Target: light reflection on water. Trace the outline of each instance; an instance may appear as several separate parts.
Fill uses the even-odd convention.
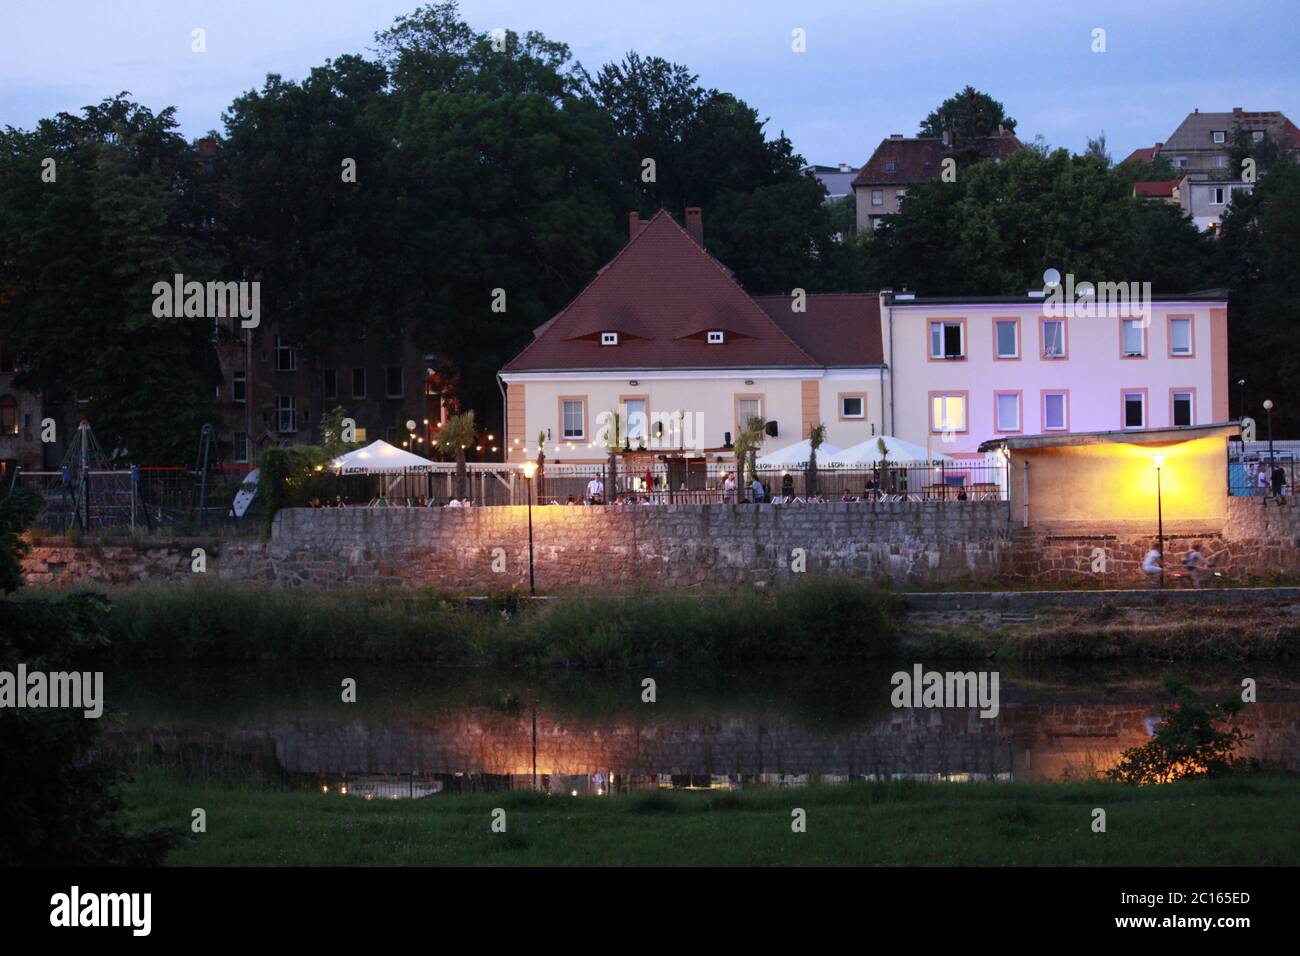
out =
[[[110,704],[122,716],[107,736],[106,749],[138,761],[162,761],[203,777],[250,774],[313,787],[329,798],[402,799],[448,793],[536,789],[560,798],[661,789],[718,790],[888,779],[950,781],[1087,778],[1113,764],[1123,749],[1143,743],[1166,701],[1157,668],[995,666],[1001,675],[1001,711],[995,719],[982,719],[975,708],[895,709],[890,704],[890,675],[913,662],[889,662],[862,668],[787,668],[693,673],[662,669],[650,671],[658,686],[657,703],[641,702],[641,672],[528,672],[358,665],[202,668],[105,675]],[[1246,708],[1241,725],[1255,736],[1249,751],[1290,771],[1300,771],[1300,674],[1250,667],[1262,702]],[[1218,700],[1240,691],[1239,668],[1177,668],[1201,692]],[[357,703],[342,703],[338,687],[345,676],[357,680]],[[944,661],[940,670],[991,669],[988,662],[966,666]]]

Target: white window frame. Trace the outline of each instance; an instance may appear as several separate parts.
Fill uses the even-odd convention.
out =
[[[1224,187],[1210,187],[1210,205],[1225,205],[1225,191]]]
[[[619,332],[602,332],[600,342],[601,346],[617,346],[619,343]]]
[[[1147,393],[1140,391],[1124,391],[1123,396],[1123,418],[1121,424],[1122,430],[1134,430],[1146,428],[1148,422]],[[1141,404],[1141,422],[1137,425],[1129,425],[1128,420],[1128,414],[1129,401],[1131,397],[1137,397]]]
[[[884,189],[872,189],[870,199],[871,206],[876,207],[883,207],[884,203]]]
[[[1252,131],[1252,142],[1256,143],[1263,142],[1265,138],[1265,131],[1260,130]]]
[[[713,345],[720,344],[724,344],[725,338],[724,332],[720,330],[711,330],[707,332],[707,343]]]
[[[840,397],[840,418],[847,419],[859,420],[865,418],[865,398],[861,395],[844,395]],[[859,411],[855,414],[850,414],[846,409],[846,402],[855,401],[859,403]]]
[[[933,320],[929,323],[930,339],[930,359],[954,361],[966,358],[967,348],[965,329],[965,323],[959,321],[941,320]],[[947,355],[945,350],[947,338],[947,331],[948,327],[957,327],[960,339],[958,355],[953,356]],[[939,348],[937,353],[935,331],[939,332],[938,344]]]
[[[560,424],[561,440],[566,441],[575,441],[586,440],[585,429],[585,421],[586,413],[584,400],[575,398],[561,399],[561,420]],[[577,406],[577,427],[571,435],[568,426],[570,406]]]
[[[1214,144],[1224,144],[1226,141],[1226,131],[1215,130],[1217,131],[1212,131],[1212,136]]]
[[[292,372],[297,371],[297,352],[295,347],[285,341],[283,337],[277,334],[274,348],[275,354],[275,372]]]
[[[1176,316],[1170,318],[1170,354],[1174,356],[1183,357],[1194,355],[1192,318],[1187,316]],[[1178,349],[1176,345],[1176,338],[1174,330],[1181,324],[1187,330],[1185,351]]]
[[[1068,392],[1063,391],[1046,391],[1043,396],[1043,414],[1042,431],[1047,432],[1063,432],[1068,431],[1069,414],[1068,409]],[[1049,400],[1053,398],[1059,398],[1061,405],[1061,421],[1059,425],[1051,425],[1049,417]]]
[[[248,433],[244,432],[235,432],[233,439],[233,445],[232,449],[233,459],[236,463],[246,463],[249,461],[250,449],[250,445]]]
[[[278,434],[291,434],[297,432],[297,419],[296,396],[290,395],[276,395],[276,429]],[[286,414],[288,418],[289,427],[284,427],[286,423]]]
[[[1182,427],[1177,425],[1177,407],[1180,396],[1185,396],[1188,407],[1188,419],[1187,426],[1195,425],[1195,392],[1190,389],[1174,389],[1171,393],[1171,426]]]
[[[1020,337],[1019,332],[1020,322],[1016,319],[994,319],[994,346],[995,356],[999,359],[1015,359],[1020,357]],[[1009,325],[1012,329],[1013,349],[1011,353],[1004,354],[1001,350],[999,333],[1001,326]]]
[[[1041,352],[1043,357],[1049,359],[1063,359],[1067,357],[1068,344],[1066,338],[1066,326],[1064,318],[1058,319],[1044,319],[1041,323],[1041,333],[1043,338]],[[1050,325],[1057,325],[1060,329],[1060,350],[1055,352],[1048,351],[1048,339],[1047,330]]]
[[[1147,352],[1147,340],[1145,319],[1121,319],[1121,350],[1123,357],[1128,358],[1146,357]],[[1135,328],[1138,335],[1138,351],[1131,351],[1128,347],[1128,333],[1131,328]]]
[[[1022,405],[1022,394],[1014,391],[996,391],[994,396],[995,400],[994,410],[995,414],[995,431],[1001,433],[1015,433],[1023,431],[1022,420],[1023,416]],[[1002,420],[1002,402],[1004,398],[1012,399],[1015,416],[1015,422],[1007,427]]]
[[[960,392],[937,392],[930,395],[930,410],[929,414],[932,434],[941,434],[948,431],[960,433],[968,432],[969,422],[968,395]],[[960,423],[953,424],[946,415],[942,421],[936,421],[936,401],[941,402],[939,409],[946,413],[948,409],[948,402],[954,400],[960,402]]]

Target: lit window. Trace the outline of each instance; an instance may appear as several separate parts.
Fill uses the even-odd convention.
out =
[[[964,359],[963,322],[953,322],[937,321],[930,323],[930,335],[931,345],[930,357],[934,359]]]
[[[962,394],[936,394],[931,397],[932,404],[931,415],[931,429],[932,433],[953,432],[966,432],[966,397]]]
[[[707,340],[708,344],[723,344],[724,340],[724,331],[707,331]]]
[[[617,346],[619,343],[619,334],[616,332],[601,332],[601,346]]]

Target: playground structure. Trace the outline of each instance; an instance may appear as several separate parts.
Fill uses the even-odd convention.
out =
[[[223,463],[212,426],[204,425],[195,468],[124,466],[104,453],[88,421],[81,420],[58,471],[18,471],[13,483],[36,493],[47,502],[36,523],[47,531],[65,533],[74,529],[86,532],[117,528],[153,530],[160,527],[189,524],[197,531],[212,523],[237,520],[230,500],[246,469],[231,472]],[[231,492],[220,496],[224,503],[215,505],[214,489]]]

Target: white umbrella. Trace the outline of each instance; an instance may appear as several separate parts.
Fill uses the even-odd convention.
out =
[[[347,453],[330,462],[330,468],[343,474],[396,474],[413,471],[428,471],[432,466],[432,462],[422,457],[396,447],[382,440],[378,440],[362,448]]]
[[[806,439],[785,447],[758,458],[755,462],[758,468],[802,468],[807,467],[811,453],[811,440]],[[824,466],[827,459],[842,451],[839,447],[824,442],[818,449],[817,453],[819,467]]]
[[[889,461],[897,463],[914,462],[955,461],[952,457],[933,449],[928,450],[922,446],[891,436],[886,435],[874,437],[843,450],[826,461],[827,467],[848,467],[858,465],[870,465],[878,463],[883,459],[878,443],[883,439],[886,447],[886,453],[883,457]]]

